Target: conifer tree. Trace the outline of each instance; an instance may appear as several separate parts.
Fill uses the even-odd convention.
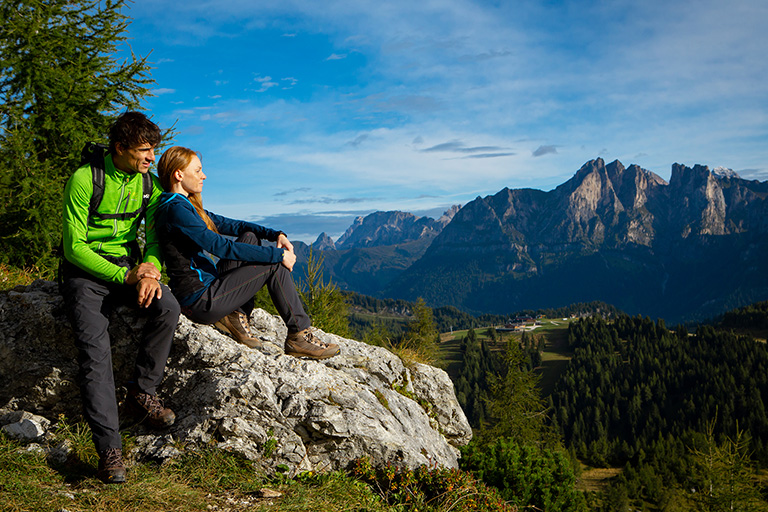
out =
[[[406,335],[412,338],[416,338],[425,343],[434,341],[437,330],[434,320],[432,309],[427,306],[423,298],[419,297],[413,306],[412,311],[413,320],[410,322],[408,331]]]
[[[408,350],[418,355],[418,359],[429,364],[434,359],[437,349],[436,338],[439,334],[435,325],[433,313],[432,309],[427,306],[423,298],[419,297],[412,307],[412,320],[409,322],[408,329],[399,344],[400,348]]]
[[[507,437],[524,444],[528,443],[550,445],[557,445],[557,437],[546,421],[546,410],[537,385],[540,377],[525,367],[523,352],[518,342],[510,340],[507,345],[505,357],[505,369],[502,375],[493,379],[491,386],[491,394],[492,398],[489,402],[490,413],[495,423],[490,431],[491,437]]]
[[[351,337],[348,315],[348,306],[344,296],[336,285],[330,281],[325,282],[323,278],[323,259],[322,255],[318,257],[310,250],[307,263],[306,279],[301,282],[299,293],[315,326],[327,332],[346,337]]]
[[[739,429],[734,438],[726,437],[722,443],[716,443],[714,431],[714,420],[707,425],[705,448],[693,450],[695,461],[699,467],[702,484],[699,491],[690,495],[698,510],[715,511],[738,511],[765,510],[765,503],[761,498],[758,480],[752,467],[748,448],[750,439],[748,435]]]
[[[127,8],[125,0],[90,1],[86,0],[1,0],[0,5],[0,169],[0,243],[4,248],[0,255],[0,262],[19,267],[35,267],[49,278],[55,265],[54,250],[60,238],[61,224],[61,197],[65,181],[77,167],[80,151],[87,140],[105,141],[108,126],[118,112],[138,108],[141,98],[147,95],[152,82],[146,57],[131,55],[119,62],[116,51],[125,40],[129,19],[123,12]]]

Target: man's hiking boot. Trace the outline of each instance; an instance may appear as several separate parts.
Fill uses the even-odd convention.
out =
[[[248,321],[246,315],[238,311],[234,311],[213,324],[215,327],[229,335],[237,341],[251,348],[258,349],[262,349],[262,342],[258,339],[254,338],[250,336]]]
[[[129,391],[126,401],[129,408],[140,421],[145,421],[151,426],[155,428],[164,428],[172,425],[175,421],[175,413],[169,408],[164,407],[163,402],[156,396],[141,392],[138,388],[132,387]]]
[[[293,333],[288,333],[285,343],[285,354],[297,357],[307,357],[315,359],[324,359],[332,357],[340,353],[340,347],[336,344],[323,342],[314,336],[310,329],[306,329],[301,331]]]
[[[122,450],[119,448],[108,448],[105,452],[101,453],[98,466],[97,477],[105,483],[125,483],[126,479],[126,471],[122,457]]]

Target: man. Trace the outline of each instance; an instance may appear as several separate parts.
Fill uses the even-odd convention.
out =
[[[154,223],[158,200],[162,190],[156,177],[150,174],[151,180],[146,186],[143,181],[155,159],[154,149],[161,139],[160,129],[141,112],[125,112],[111,125],[109,152],[103,157],[104,182],[102,199],[95,212],[89,210],[95,182],[90,164],[83,165],[71,176],[64,190],[63,223],[64,260],[61,268],[62,292],[68,308],[78,352],[79,378],[85,416],[91,429],[99,460],[98,478],[108,483],[123,483],[126,477],[119,427],[118,410],[108,330],[109,307],[120,304],[133,304],[140,308],[148,317],[137,357],[133,378],[128,384],[127,408],[155,427],[161,428],[173,424],[176,415],[156,397],[170,350],[180,311],[178,303],[168,288],[159,282],[161,263]],[[146,215],[146,244],[143,259],[137,243],[137,229]],[[151,182],[151,192],[148,204],[142,196]]]

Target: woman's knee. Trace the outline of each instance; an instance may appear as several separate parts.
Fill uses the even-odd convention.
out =
[[[247,243],[253,245],[261,245],[261,242],[257,235],[252,231],[246,231],[239,236],[236,241],[242,243]]]

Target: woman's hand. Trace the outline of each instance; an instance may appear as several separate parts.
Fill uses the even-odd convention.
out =
[[[296,261],[296,256],[292,249],[290,250],[284,247],[283,258],[281,262],[289,271],[292,271],[294,265]]]
[[[277,240],[276,244],[277,248],[284,248],[290,251],[294,251],[294,248],[292,244],[284,233],[280,233],[277,239]]]

